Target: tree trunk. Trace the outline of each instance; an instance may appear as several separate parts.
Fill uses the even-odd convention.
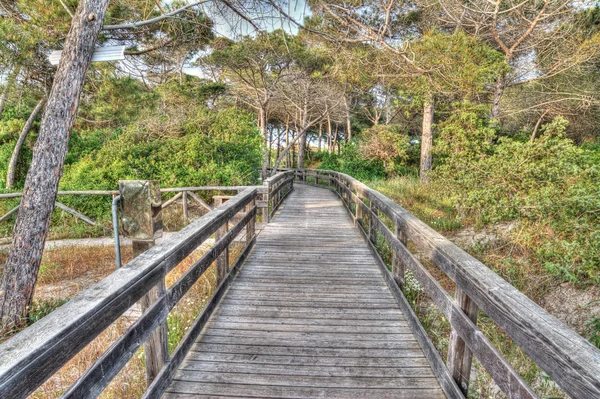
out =
[[[289,123],[289,117],[286,118],[286,119],[285,146],[288,147],[289,145],[289,138],[290,134]],[[286,167],[289,168],[290,168],[290,156],[289,151],[286,156]]]
[[[278,125],[277,132],[277,143],[276,158],[278,158],[280,153],[281,147],[281,131],[279,126]]]
[[[491,116],[490,114],[491,119],[496,120],[499,124],[499,119],[501,108],[501,101],[505,88],[506,83],[504,74],[498,75],[497,81],[495,85],[492,105],[491,112]]]
[[[328,146],[328,153],[330,153],[331,154],[333,150],[333,145],[332,128],[331,119],[329,113],[327,113],[327,124],[328,142],[327,140]]]
[[[323,123],[319,122],[319,127],[318,144],[318,152],[320,153],[322,149],[322,132],[323,134],[322,124]]]
[[[336,123],[335,133],[334,131],[333,138],[333,147],[332,151],[335,151],[336,145],[338,142],[338,129],[339,127]],[[339,154],[339,151],[338,152]]]
[[[537,121],[534,128],[530,138],[530,143],[533,144],[535,140],[536,136],[536,134],[545,116],[549,111],[549,109],[546,109],[540,116]]]
[[[269,149],[268,144],[269,138],[267,134],[266,127],[267,123],[266,122],[266,110],[264,106],[261,106],[259,110],[259,118],[258,122],[260,130],[260,133],[263,138],[263,142],[264,146],[263,152],[262,175],[265,179],[267,175],[267,171],[269,164]]]
[[[304,105],[304,110],[302,114],[302,132],[304,132],[300,138],[298,153],[298,161],[297,166],[300,170],[304,168],[305,153],[306,151],[307,135],[306,133],[308,129],[307,123],[308,125],[308,104],[306,101]]]
[[[350,108],[350,104],[347,98],[345,98],[345,102],[346,120],[346,132],[347,130],[346,138],[346,142],[350,141],[352,137],[351,128],[351,119]]]
[[[15,179],[15,175],[17,164],[18,158],[22,147],[32,127],[35,120],[42,109],[46,99],[43,97],[38,103],[31,114],[22,130],[14,149],[10,160],[7,173],[6,188],[11,189],[14,184]]]
[[[86,72],[90,63],[99,31],[110,0],[86,0],[80,2],[65,43],[64,48],[41,124],[37,141],[34,148],[32,162],[26,180],[19,211],[13,232],[13,239],[0,284],[0,317],[4,330],[23,321],[32,298],[59,183],[62,174],[67,148],[69,135],[75,118],[84,84]]]
[[[391,94],[389,89],[387,89],[386,92],[385,105],[384,103],[385,111],[385,125],[389,125],[391,121],[391,102],[390,100]]]
[[[432,95],[424,104],[423,117],[421,146],[420,169],[420,179],[421,183],[427,183],[427,174],[432,168],[432,149],[433,141],[432,128],[434,112],[434,101]]]
[[[275,170],[278,168],[281,161],[286,155],[289,151],[294,149],[295,143],[300,139],[306,136],[306,133],[308,129],[307,129],[298,133],[295,138],[291,141],[289,145],[284,148],[277,160],[275,162],[273,169],[273,171],[271,175],[275,174]]]

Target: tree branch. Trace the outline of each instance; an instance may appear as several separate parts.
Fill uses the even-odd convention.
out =
[[[202,0],[187,5],[171,12],[154,18],[142,21],[135,22],[115,25],[106,25],[101,28],[105,31],[108,30],[133,29],[143,26],[155,23],[174,16],[191,8],[211,1],[213,0]]]

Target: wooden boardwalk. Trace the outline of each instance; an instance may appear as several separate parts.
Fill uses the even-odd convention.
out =
[[[338,197],[329,190],[301,185],[297,185],[273,220],[258,237],[256,245],[205,328],[186,357],[165,395],[169,398],[203,397],[334,398],[444,398],[443,393],[426,358],[388,288],[366,243]]]

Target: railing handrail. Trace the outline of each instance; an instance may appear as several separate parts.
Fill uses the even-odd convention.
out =
[[[255,186],[243,191],[221,206],[206,214],[180,231],[169,237],[72,299],[64,305],[0,345],[0,397],[25,397],[36,389],[137,301],[175,266],[192,252],[233,216],[253,201],[258,194]],[[252,216],[256,213],[255,207]]]
[[[340,186],[340,196],[342,190],[349,190],[350,194],[361,201],[356,207],[367,208],[361,198],[369,200],[372,208],[383,212],[409,240],[421,250],[473,301],[568,394],[575,398],[600,397],[600,350],[534,302],[490,269],[386,196],[348,175],[335,171],[312,169],[303,169],[296,172],[305,177],[334,178],[347,187]],[[464,323],[464,315],[454,313],[458,307],[456,302],[448,304],[442,296],[448,294],[435,287],[432,276],[424,276],[425,270],[416,270],[427,279],[425,287],[432,296],[438,295],[438,303],[450,307],[443,309],[459,335],[468,343],[480,345],[490,345],[478,329],[470,330]],[[515,377],[497,372],[494,380],[505,379],[498,384],[511,396],[529,396],[533,391],[527,391]],[[395,235],[379,220],[376,227],[384,231],[384,235],[399,252],[409,267],[418,262]],[[494,348],[485,348],[471,348],[476,355],[484,353],[494,355],[492,359],[479,359],[490,367],[504,359]],[[505,371],[511,365],[501,364],[498,370]],[[517,384],[511,388],[511,382]],[[471,332],[475,336],[468,337]]]
[[[254,186],[251,185],[247,186],[204,186],[182,187],[160,188],[161,193],[172,192],[197,191],[240,191],[254,187],[261,187],[259,186]],[[120,191],[116,190],[59,190],[57,193],[58,196],[71,195],[118,195]],[[22,197],[23,192],[15,192],[11,193],[0,193],[0,199],[15,198]]]

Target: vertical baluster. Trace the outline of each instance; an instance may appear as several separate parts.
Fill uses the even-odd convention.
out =
[[[183,194],[182,199],[183,217],[184,225],[186,225],[189,223],[188,206],[188,195],[187,191],[184,191]]]
[[[229,246],[227,246],[221,253],[217,258],[216,263],[217,280],[217,284],[220,284],[226,276],[228,272],[229,266]],[[215,246],[221,238],[226,234],[229,229],[229,219],[223,223],[223,225],[215,232]],[[220,206],[223,202],[223,198],[215,198],[215,207]]]
[[[356,207],[355,214],[355,225],[359,223],[364,226],[363,219],[362,200],[358,192],[355,201],[355,209]]]
[[[370,208],[372,212],[369,216],[370,223],[369,230],[369,235],[370,241],[374,244],[376,244],[377,240],[377,230],[376,223],[375,219],[378,218],[378,210],[374,203],[371,200],[371,206]]]
[[[447,366],[452,376],[466,397],[468,391],[469,381],[472,362],[472,353],[453,328],[450,334],[450,338],[447,363]],[[478,307],[464,291],[457,287],[455,293],[455,299],[460,308],[467,314],[476,325],[478,314]],[[452,320],[449,321],[452,325]]]
[[[256,213],[255,216],[251,218],[248,222],[246,226],[246,243],[248,246],[254,237],[255,233],[255,227]],[[255,199],[254,199],[247,205],[246,210],[247,212],[251,212],[255,205]]]
[[[405,275],[405,266],[397,251],[392,251],[392,274],[393,278],[401,289],[404,287]],[[405,233],[396,225],[395,231],[396,237],[400,240],[402,244],[406,247],[407,243],[407,238]]]

